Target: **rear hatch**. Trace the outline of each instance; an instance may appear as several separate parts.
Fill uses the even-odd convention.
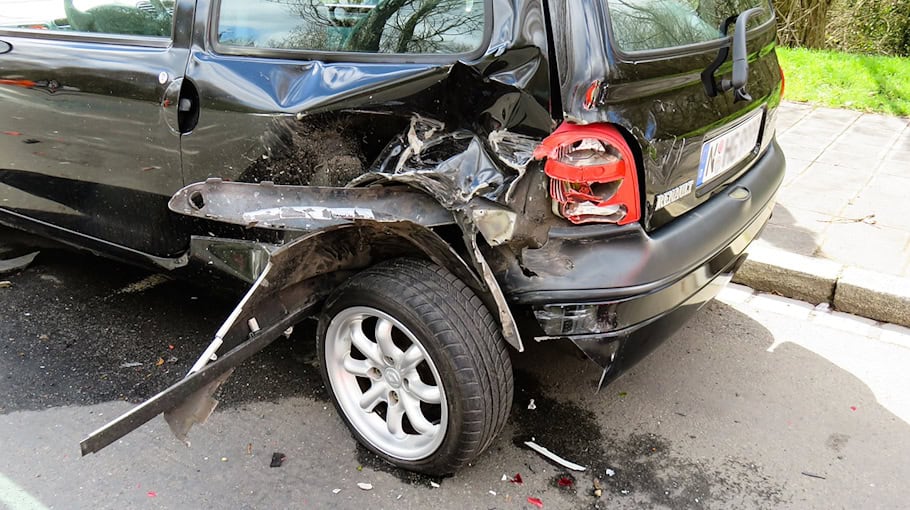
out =
[[[634,150],[640,149],[638,169],[642,198],[641,221],[646,230],[655,230],[697,207],[751,168],[773,139],[775,114],[781,94],[781,73],[775,52],[775,24],[772,6],[764,0],[726,0],[718,3],[693,0],[549,0],[551,26],[566,28],[552,31],[565,121],[579,124],[608,123],[620,126]],[[733,88],[725,90],[734,76],[733,42],[736,38],[735,20],[739,14],[757,7],[762,9],[751,12],[744,30],[747,68],[735,74],[747,81],[738,95]]]

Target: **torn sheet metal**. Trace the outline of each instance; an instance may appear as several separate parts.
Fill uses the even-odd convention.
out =
[[[464,224],[465,234],[465,239],[471,250],[473,260],[487,286],[488,294],[483,294],[493,301],[493,303],[486,303],[489,308],[496,311],[501,326],[504,339],[519,352],[523,352],[524,348],[519,329],[503,292],[477,242],[477,235]]]
[[[166,413],[171,429],[184,437],[192,424],[202,421],[215,408],[210,398],[227,377],[228,372],[273,341],[289,328],[312,313],[320,300],[351,273],[344,269],[363,267],[369,262],[369,250],[364,250],[356,236],[351,236],[345,225],[304,236],[270,253],[268,263],[253,285],[215,335],[215,349],[205,353],[204,359],[215,353],[218,360],[210,362],[207,358],[182,380],[93,433],[81,443],[83,455],[98,451],[160,414]],[[261,329],[251,333],[249,319],[255,319]]]
[[[214,409],[213,395],[236,366],[269,344],[298,322],[313,313],[317,304],[340,283],[356,271],[370,266],[374,261],[421,252],[436,264],[446,267],[467,284],[479,292],[484,290],[484,284],[445,242],[429,229],[410,222],[383,223],[372,221],[357,222],[329,227],[307,234],[271,251],[261,246],[257,252],[254,243],[243,244],[224,240],[224,247],[240,251],[246,247],[260,254],[268,252],[268,261],[252,286],[219,329],[212,342],[185,378],[92,434],[81,443],[83,454],[95,453],[163,412],[176,436],[184,440],[192,425],[204,421]]]
[[[451,213],[425,194],[405,186],[389,187],[354,188],[276,185],[270,182],[263,182],[258,184],[229,182],[214,178],[184,187],[171,198],[168,206],[172,211],[189,216],[251,227],[311,231],[356,220],[409,221],[429,228],[454,223]]]

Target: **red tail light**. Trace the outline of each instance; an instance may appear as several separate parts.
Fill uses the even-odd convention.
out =
[[[535,159],[547,158],[544,169],[550,179],[550,193],[559,214],[576,224],[597,222],[623,225],[640,220],[640,195],[634,155],[620,132],[613,125],[599,124],[582,126],[564,122],[556,131],[544,140],[534,153]]]
[[[784,72],[782,67],[779,67],[780,73],[781,82],[780,87],[780,97],[783,98],[785,89],[785,77]]]

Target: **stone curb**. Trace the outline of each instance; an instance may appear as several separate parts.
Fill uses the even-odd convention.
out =
[[[798,255],[776,248],[758,240],[749,249],[749,256],[732,281],[760,291],[768,292],[814,304],[828,303],[838,310],[883,322],[910,326],[910,278],[888,275],[841,264],[829,260]]]

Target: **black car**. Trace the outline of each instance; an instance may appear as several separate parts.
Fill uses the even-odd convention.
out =
[[[785,169],[773,126],[784,83],[776,57],[774,10],[765,0],[144,0],[5,0],[0,28],[0,223],[103,255],[246,293],[186,378],[85,439],[82,453],[97,451],[162,412],[178,438],[209,415],[217,402],[211,397],[237,365],[308,317],[319,319],[317,347],[323,376],[339,412],[361,443],[399,467],[434,474],[454,472],[486,449],[506,421],[514,390],[510,356],[532,340],[575,345],[603,369],[602,385],[659,344],[717,293],[744,260],[746,248],[767,222]]]

